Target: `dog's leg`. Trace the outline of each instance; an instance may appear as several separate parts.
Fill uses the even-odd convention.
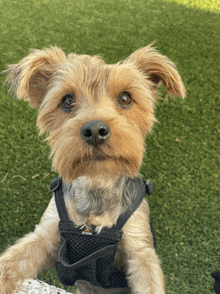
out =
[[[149,207],[145,199],[140,206],[133,214],[129,219],[123,228],[123,234],[122,245],[127,257],[127,265],[128,267],[127,272],[129,285],[132,290],[131,294],[162,294],[166,293],[166,288],[164,276],[162,270],[160,266],[160,262],[155,251],[153,244],[153,239],[152,234],[150,229],[149,216]]]
[[[40,224],[36,226],[35,230],[17,241],[15,244],[7,249],[0,258],[0,294],[12,294],[17,289],[19,282],[27,278],[31,278],[36,277],[39,272],[43,269],[49,268],[57,257],[57,253],[59,245],[60,237],[58,230],[58,223],[59,219],[55,204],[54,197],[53,197],[47,209],[41,219]]]

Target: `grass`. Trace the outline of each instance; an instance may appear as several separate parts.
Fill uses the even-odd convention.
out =
[[[210,273],[220,267],[220,231],[219,227],[220,195],[220,157],[219,153],[220,131],[219,63],[220,49],[219,29],[220,25],[220,15],[194,8],[188,8],[182,5],[154,0],[142,0],[130,1],[126,0],[96,1],[80,0],[52,1],[42,0],[33,2],[24,0],[16,1],[0,1],[0,71],[4,69],[5,64],[17,63],[20,59],[28,54],[30,48],[40,48],[56,45],[67,53],[71,52],[102,56],[109,63],[114,63],[128,56],[131,52],[156,40],[155,46],[164,54],[176,63],[187,90],[187,99],[169,100],[167,104],[160,100],[157,106],[156,116],[160,123],[155,125],[153,134],[146,137],[147,148],[143,163],[140,170],[145,178],[150,178],[154,185],[155,191],[148,198],[158,243],[157,252],[161,260],[167,284],[167,293],[201,294],[212,293],[213,283]],[[15,100],[7,93],[8,88],[0,88],[0,208],[0,252],[25,234],[34,230],[50,200],[49,183],[57,174],[51,171],[51,161],[48,157],[50,152],[48,144],[42,142],[44,137],[39,137],[35,123],[38,111],[29,108],[27,102]],[[39,274],[40,279],[60,287],[53,270]],[[4,77],[0,75],[1,85]],[[164,89],[161,96],[165,96]]]
[[[190,7],[196,8],[194,7],[198,8],[203,9],[207,11],[211,11],[216,13],[220,13],[220,4],[219,0],[166,0],[164,1],[171,2],[175,2],[180,4],[184,4],[187,7],[192,8]]]

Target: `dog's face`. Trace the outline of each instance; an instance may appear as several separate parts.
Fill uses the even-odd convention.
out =
[[[16,65],[11,65],[3,72],[8,74],[6,81],[11,82],[11,89],[15,94],[17,98],[23,98],[29,101],[31,106],[39,109],[37,123],[41,133],[49,131],[48,139],[52,148],[53,166],[68,183],[80,176],[96,177],[107,173],[109,177],[114,177],[120,174],[124,174],[131,177],[136,176],[142,161],[144,150],[144,139],[146,132],[150,132],[155,121],[154,112],[154,107],[157,96],[157,88],[160,81],[164,84],[168,93],[184,98],[185,94],[185,89],[181,79],[173,63],[150,46],[135,51],[125,62],[112,65],[107,65],[98,57],[70,54],[66,57],[62,50],[56,47],[43,50],[35,50]]]

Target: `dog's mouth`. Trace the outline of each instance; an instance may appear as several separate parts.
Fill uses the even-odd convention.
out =
[[[91,160],[99,161],[110,160],[114,160],[117,158],[110,157],[99,155],[98,155],[96,156]]]
[[[77,165],[81,163],[82,164],[88,164],[92,162],[97,162],[112,161],[119,162],[119,161],[124,163],[126,164],[130,163],[124,158],[120,157],[120,158],[115,156],[111,156],[97,155],[93,155],[95,156],[90,157],[92,156],[85,156],[82,158],[78,159],[75,163],[76,165],[77,163]]]
[[[71,168],[72,169],[60,171],[58,172],[65,177],[65,173],[67,174],[66,178],[70,181],[77,178],[81,176],[98,177],[102,175],[108,175],[108,177],[115,177],[121,174],[123,174],[131,177],[135,174],[138,169],[136,162],[131,158],[127,158],[120,155],[116,156],[115,154],[107,154],[99,152],[95,154],[81,154],[81,156],[78,155],[72,163]]]
[[[90,162],[106,161],[107,160],[115,160],[117,159],[112,157],[100,155],[97,155],[92,157],[90,156],[84,156],[84,157],[77,160],[76,163],[77,164],[81,164],[79,163],[86,164]]]

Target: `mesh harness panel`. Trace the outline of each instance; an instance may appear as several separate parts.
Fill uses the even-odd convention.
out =
[[[73,286],[77,280],[85,280],[93,284],[93,285],[102,287],[106,289],[111,288],[127,288],[128,286],[125,274],[112,266],[116,252],[118,243],[121,239],[122,235],[122,228],[128,219],[139,206],[147,193],[150,194],[153,189],[152,183],[147,179],[147,182],[143,180],[143,186],[139,193],[133,201],[131,206],[122,214],[119,217],[116,225],[111,228],[103,227],[100,233],[95,232],[95,226],[91,225],[89,227],[78,227],[69,219],[63,196],[62,187],[62,179],[58,177],[50,183],[50,191],[55,193],[55,200],[60,220],[59,225],[59,229],[61,236],[61,247],[58,254],[58,260],[55,264],[57,275],[61,283],[67,286]],[[154,246],[156,248],[155,232],[151,220],[150,221],[150,225],[153,236]]]

